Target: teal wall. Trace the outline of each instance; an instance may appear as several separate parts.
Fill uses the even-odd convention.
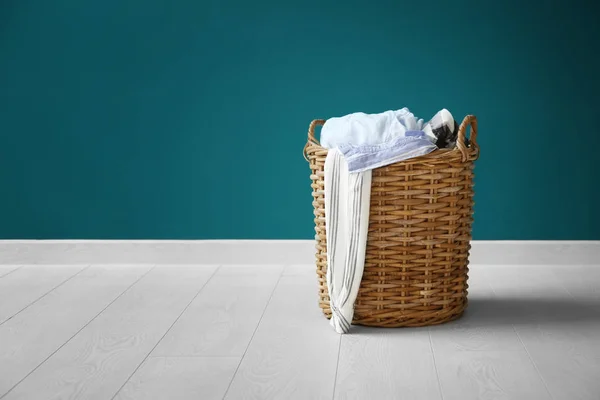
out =
[[[406,106],[425,119],[444,106],[460,117],[473,112],[479,119],[482,155],[477,164],[475,239],[600,239],[598,151],[600,100],[599,23],[591,1],[395,1],[169,0],[0,0],[0,238],[153,239],[309,239],[314,236],[309,169],[301,154],[309,121],[358,111],[377,112]]]

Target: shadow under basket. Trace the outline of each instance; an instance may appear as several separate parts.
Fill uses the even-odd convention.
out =
[[[364,270],[355,305],[353,324],[380,327],[415,327],[439,324],[459,318],[467,307],[468,263],[472,228],[474,161],[479,157],[476,116],[465,116],[459,128],[456,149],[437,149],[426,155],[372,170],[371,201]],[[320,298],[319,305],[328,319],[331,314],[326,278],[327,264],[324,188],[324,167],[327,151],[315,138],[315,128],[324,124],[326,120],[315,120],[310,125],[304,154],[310,165],[316,236],[316,266]],[[466,129],[471,126],[470,140],[466,140]]]

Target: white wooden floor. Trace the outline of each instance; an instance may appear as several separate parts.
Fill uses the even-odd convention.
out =
[[[79,399],[138,399],[142,400],[211,399],[360,399],[455,400],[520,399],[600,400],[600,266],[472,266],[470,285],[470,305],[463,319],[444,325],[428,328],[380,329],[355,327],[350,335],[338,336],[317,307],[316,276],[312,265],[286,266],[146,266],[142,265],[18,266],[0,265],[0,398],[8,400]]]

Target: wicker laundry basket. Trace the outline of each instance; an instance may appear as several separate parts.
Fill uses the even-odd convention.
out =
[[[475,116],[465,116],[459,128],[457,147],[453,149],[438,149],[426,155],[372,170],[370,214],[364,271],[356,302],[353,324],[383,327],[422,326],[440,324],[460,317],[467,305],[468,260],[470,247],[473,206],[473,175],[474,161],[480,156],[477,141],[477,122]],[[328,149],[321,147],[314,134],[315,128],[324,124],[326,120],[315,120],[310,124],[307,143],[304,150],[305,158],[310,162],[317,245],[316,261],[321,309],[327,317],[331,316],[326,278],[327,260],[324,190],[324,164]],[[470,140],[466,140],[466,129],[471,126]]]

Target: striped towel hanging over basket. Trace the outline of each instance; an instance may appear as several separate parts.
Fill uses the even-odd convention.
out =
[[[369,224],[363,276],[356,301],[353,324],[382,327],[424,326],[444,323],[460,317],[467,306],[468,262],[472,229],[474,161],[480,156],[477,141],[477,122],[475,116],[465,116],[459,128],[457,144],[455,149],[438,149],[426,155],[374,169],[372,175]],[[316,265],[321,309],[329,319],[331,315],[326,279],[327,263],[327,248],[325,227],[324,166],[327,153],[315,137],[315,128],[324,124],[326,120],[315,120],[310,124],[304,154],[310,164],[316,235]],[[466,139],[466,130],[471,126],[470,139]]]

